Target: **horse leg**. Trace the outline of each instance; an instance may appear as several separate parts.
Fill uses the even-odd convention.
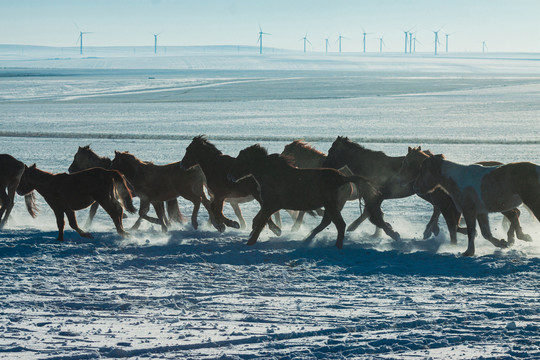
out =
[[[247,245],[254,245],[257,241],[259,236],[265,225],[268,221],[273,212],[263,207],[261,208],[253,220],[252,227],[252,231],[248,240]]]
[[[166,201],[167,207],[167,212],[169,216],[168,216],[170,220],[179,223],[183,223],[187,222],[180,210],[177,199],[175,199],[177,198]]]
[[[433,206],[433,212],[431,217],[425,229],[423,234],[423,238],[424,240],[428,239],[431,235],[432,234],[434,234],[434,236],[437,236],[440,230],[438,224],[438,220],[441,213],[440,209],[436,206]]]
[[[510,227],[508,231],[508,241],[510,244],[510,232],[515,233],[518,239],[525,241],[530,242],[532,241],[532,237],[528,234],[524,233],[520,224],[519,217],[521,213],[519,209],[515,208],[507,212],[503,212],[503,214],[510,222]]]
[[[138,228],[140,224],[143,219],[148,221],[153,224],[161,225],[162,223],[160,219],[148,216],[147,214],[150,208],[150,202],[147,200],[141,200],[140,202],[140,206],[138,214],[139,214],[139,218],[136,222],[132,227],[131,229],[134,230],[138,229]]]
[[[99,203],[112,219],[117,231],[117,233],[123,237],[128,237],[129,233],[125,231],[123,225],[122,221],[123,215],[123,209],[120,203],[116,199],[112,198],[107,200],[99,201]]]
[[[282,224],[282,220],[281,218],[280,211],[278,211],[273,214],[275,225],[281,228]]]
[[[328,212],[332,221],[336,227],[338,233],[335,246],[339,249],[343,249],[343,243],[346,225],[344,220],[343,219],[339,210],[332,207],[325,207],[326,212]]]
[[[211,208],[215,218],[218,231],[222,233],[225,229],[225,225],[231,227],[238,229],[240,228],[239,223],[230,219],[226,218],[223,214],[223,210],[224,198],[216,198],[211,202]]]
[[[303,223],[303,219],[306,213],[305,211],[299,211],[297,215],[296,219],[291,229],[291,231],[295,232],[298,231]]]
[[[327,212],[325,208],[325,211],[321,221],[319,225],[311,231],[309,235],[305,238],[304,239],[305,242],[311,242],[315,236],[319,233],[331,223],[331,217],[328,211]]]
[[[473,256],[475,253],[475,246],[474,242],[476,235],[476,217],[473,211],[465,211],[463,215],[466,223],[467,228],[468,242],[468,246],[466,251],[461,255],[466,256]]]
[[[89,211],[89,215],[85,223],[84,228],[89,228],[91,224],[92,223],[98,208],[99,208],[99,204],[100,203],[96,202],[92,204],[90,209]]]
[[[53,209],[56,219],[58,230],[59,231],[57,240],[59,241],[63,241],[64,239],[64,228],[65,224],[64,219],[64,212],[60,210]]]
[[[162,228],[162,232],[167,232],[167,228],[165,212],[164,205],[162,201],[154,201],[156,202],[152,202],[152,204],[154,208],[160,222],[160,224]]]
[[[189,193],[182,196],[187,200],[193,203],[193,209],[191,217],[191,224],[194,229],[198,229],[198,213],[200,208],[201,202],[201,196],[194,193]]]
[[[230,202],[230,204],[237,218],[239,223],[239,227],[238,228],[242,229],[246,228],[247,225],[244,218],[241,210],[237,202]]]
[[[270,216],[267,221],[267,224],[270,230],[277,236],[281,236],[282,231],[281,230],[280,226],[279,226],[275,223],[272,221],[271,216]],[[279,211],[278,211],[273,214],[279,214]]]
[[[75,211],[71,210],[66,210],[65,213],[68,219],[68,222],[71,228],[77,232],[81,237],[88,238],[92,238],[92,236],[90,233],[86,232],[79,228],[76,218]]]
[[[347,231],[350,232],[355,231],[362,222],[369,218],[369,213],[366,208],[364,210],[359,217],[355,220],[347,227]]]
[[[4,227],[4,226],[7,221],[7,216],[6,216],[2,218],[2,217],[6,212],[7,207],[8,209],[9,203],[9,198],[4,188],[0,193],[0,200],[1,204],[0,211],[0,229]]]
[[[492,235],[491,230],[489,225],[489,221],[488,214],[486,213],[480,213],[482,214],[477,214],[477,218],[481,232],[483,237],[489,241],[495,246],[500,248],[504,248],[508,247],[508,243],[505,240],[497,239]]]
[[[380,205],[381,207],[382,200],[369,200],[365,199],[365,208],[364,212],[368,212],[369,216],[369,220],[376,226],[382,229],[389,236],[394,240],[400,240],[400,236],[398,232],[394,231],[389,223],[385,222],[383,218],[383,214]]]

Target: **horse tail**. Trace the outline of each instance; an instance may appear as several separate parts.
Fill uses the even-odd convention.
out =
[[[28,213],[30,214],[32,218],[36,217],[39,210],[37,206],[34,192],[33,191],[25,195],[25,202]]]
[[[122,174],[117,171],[114,171],[113,180],[113,188],[114,196],[121,204],[124,209],[131,213],[135,213],[137,211],[134,206],[132,200],[132,195],[129,189],[125,178]]]

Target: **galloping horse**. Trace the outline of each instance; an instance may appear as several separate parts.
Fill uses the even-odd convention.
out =
[[[194,207],[191,220],[194,228],[198,228],[197,216],[201,202],[208,211],[211,219],[210,204],[204,193],[205,176],[199,167],[196,167],[186,170],[181,167],[179,162],[163,165],[156,165],[150,162],[144,162],[138,159],[133,155],[127,152],[121,152],[115,151],[115,157],[112,162],[111,167],[122,172],[131,184],[141,200],[139,212],[140,217],[133,226],[135,229],[139,226],[142,219],[153,221],[147,214],[150,204],[154,206],[158,219],[163,231],[167,232],[167,225],[165,219],[164,212],[163,201],[175,200],[179,195],[192,202]]]
[[[6,224],[14,205],[14,197],[21,178],[25,169],[25,164],[8,154],[0,154],[0,187],[2,190],[0,193],[0,229],[2,229]],[[25,202],[28,210],[32,217],[36,216],[36,211],[33,192],[25,196]]]
[[[240,228],[240,224],[224,216],[223,211],[223,207],[224,201],[228,201],[233,205],[237,199],[243,202],[256,199],[260,202],[254,195],[258,194],[258,185],[249,179],[234,183],[227,178],[235,159],[232,157],[224,154],[219,150],[209,141],[204,136],[200,135],[195,137],[186,149],[186,153],[181,161],[181,166],[186,169],[198,164],[202,169],[207,179],[207,185],[213,197],[211,204],[211,210],[214,216],[215,226],[221,233],[225,230],[225,226],[236,228]],[[278,236],[282,233],[279,227],[270,220],[268,222],[269,228]],[[244,220],[238,207],[238,211],[235,210],[236,215]]]
[[[98,155],[88,146],[79,147],[77,152],[74,156],[73,161],[68,170],[71,173],[95,167],[101,167],[109,170],[111,167],[112,160],[106,157],[102,157]],[[166,202],[167,204],[167,210],[170,220],[181,223],[185,222],[185,220],[179,209],[177,199],[173,199]],[[85,224],[85,228],[89,227],[91,224],[98,208],[99,204],[96,202],[90,207],[89,216]],[[159,220],[156,218],[148,217],[152,223],[160,224]],[[132,191],[134,190],[130,187],[133,197],[138,195]]]
[[[530,208],[536,218],[540,220],[540,166],[528,162],[512,163],[500,166],[462,165],[446,160],[443,155],[435,155],[423,161],[421,166],[420,173],[414,184],[414,188],[417,193],[423,194],[431,192],[440,187],[444,189],[452,198],[459,211],[463,213],[467,225],[468,241],[468,247],[463,256],[473,256],[475,252],[474,240],[476,233],[476,221],[478,221],[483,237],[498,247],[504,248],[508,246],[507,241],[496,239],[490,232],[488,213],[493,212],[505,212],[515,208],[523,203]]]
[[[253,220],[253,229],[247,244],[251,245],[255,244],[265,224],[273,213],[281,209],[288,209],[306,211],[324,207],[324,215],[320,224],[307,236],[306,241],[309,241],[332,222],[336,227],[338,232],[336,246],[342,249],[345,229],[345,223],[341,215],[341,211],[352,190],[351,182],[355,183],[361,196],[366,200],[366,207],[371,212],[370,220],[381,228],[392,231],[390,225],[383,222],[381,210],[371,206],[374,202],[370,199],[376,197],[377,191],[362,176],[345,176],[337,170],[328,168],[302,169],[293,166],[283,157],[278,154],[268,155],[266,149],[257,144],[241,150],[229,174],[238,181],[245,177],[253,177],[259,185],[259,193],[262,201],[260,210]]]
[[[64,213],[67,217],[70,227],[76,231],[83,237],[92,238],[91,234],[80,229],[76,219],[75,210],[85,209],[96,201],[105,209],[112,219],[119,234],[123,236],[127,236],[122,224],[123,208],[132,213],[136,211],[132,203],[132,198],[124,176],[117,171],[100,168],[94,168],[70,174],[63,173],[59,174],[48,173],[37,168],[35,164],[30,167],[26,167],[20,181],[17,191],[19,195],[25,195],[35,190],[39,192],[52,209],[55,215],[59,232],[58,241],[64,241]]]
[[[467,234],[467,229],[459,228],[458,224],[461,217],[461,213],[457,209],[453,201],[444,190],[438,188],[432,192],[420,196],[434,204],[434,213],[428,224],[424,233],[424,238],[426,238],[433,232],[438,232],[438,228],[437,221],[442,208],[447,210],[442,212],[446,221],[451,240],[451,244],[457,244],[457,232]],[[402,166],[399,172],[399,179],[402,184],[413,184],[419,175],[422,162],[433,155],[429,150],[423,152],[420,146],[413,148],[409,147],[408,152],[403,161]],[[519,220],[520,211],[516,208],[501,213],[510,221],[510,226],[507,233],[509,243],[514,243],[514,233],[522,240],[530,241],[530,236],[523,233]],[[503,164],[495,161],[484,161],[475,163],[484,166],[499,166]],[[438,199],[436,201],[430,201],[429,197]]]

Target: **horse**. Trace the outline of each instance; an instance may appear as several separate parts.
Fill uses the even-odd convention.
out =
[[[0,229],[2,229],[6,224],[14,205],[14,199],[16,192],[18,186],[25,169],[25,164],[8,154],[0,154],[0,187],[2,190],[0,193]],[[25,202],[28,210],[32,217],[36,216],[37,209],[35,206],[34,195],[31,193],[25,196]]]
[[[79,147],[74,157],[73,161],[68,170],[69,173],[71,173],[94,167],[101,167],[110,170],[112,161],[110,158],[97,155],[90,147],[88,144],[87,146]],[[180,210],[176,199],[167,201],[167,210],[170,220],[181,223],[185,223],[185,219]],[[90,207],[89,216],[84,226],[87,229],[91,224],[98,208],[99,208],[99,204],[96,202]],[[158,218],[148,217],[152,223],[160,224]],[[128,184],[134,198],[136,195],[128,182]],[[170,223],[167,219],[165,223]]]
[[[424,233],[424,238],[428,237],[436,228],[438,233],[438,227],[437,223],[440,212],[440,208],[448,209],[442,213],[446,221],[450,236],[452,245],[457,244],[457,232],[467,234],[467,229],[458,227],[461,214],[457,209],[452,199],[443,189],[437,188],[432,192],[421,196],[424,198],[430,197],[438,199],[435,201],[430,201],[434,206],[434,213],[428,224]],[[409,147],[408,152],[403,161],[398,175],[400,183],[407,185],[413,184],[416,179],[419,175],[422,162],[433,155],[429,150],[422,151],[421,147]],[[501,213],[510,221],[510,226],[507,233],[508,243],[514,243],[514,233],[522,240],[527,241],[531,240],[530,236],[523,233],[519,220],[520,211],[516,208]],[[504,164],[494,161],[483,161],[475,163],[484,166],[499,166]]]
[[[474,240],[476,233],[476,221],[478,221],[482,235],[495,246],[501,248],[507,248],[509,243],[504,240],[496,239],[490,232],[488,213],[493,212],[505,212],[513,209],[524,203],[532,212],[536,218],[540,220],[540,166],[527,162],[520,162],[497,166],[467,165],[458,164],[445,159],[444,155],[433,155],[422,162],[419,175],[415,181],[413,186],[416,192],[422,194],[433,192],[436,188],[442,188],[450,195],[456,206],[463,215],[467,226],[468,247],[463,256],[472,256],[475,252]]]
[[[122,222],[123,208],[132,213],[136,211],[132,202],[132,197],[124,176],[118,171],[99,168],[93,168],[70,174],[63,173],[54,174],[38,169],[34,163],[31,167],[26,166],[17,189],[18,195],[27,195],[35,190],[42,195],[55,214],[58,230],[58,241],[64,241],[64,213],[67,217],[70,227],[76,231],[81,237],[92,238],[91,234],[80,229],[77,223],[75,211],[86,208],[95,202],[99,203],[110,216],[114,223],[118,233],[122,236],[130,235],[124,230]]]
[[[234,183],[227,177],[234,162],[234,158],[223,153],[202,134],[193,138],[191,143],[187,147],[183,158],[180,163],[183,169],[187,169],[198,164],[202,169],[207,179],[207,185],[213,197],[211,204],[211,210],[213,214],[215,222],[214,226],[221,232],[225,231],[226,226],[238,229],[241,227],[239,223],[224,216],[223,211],[224,200],[230,202],[238,218],[245,223],[239,208],[234,206],[234,203],[250,201],[254,199],[260,201],[256,196],[258,193],[257,184],[250,179],[246,179],[240,182]],[[269,227],[278,237],[281,233],[280,228],[270,219],[268,222]]]
[[[324,207],[324,215],[320,224],[306,237],[305,241],[311,241],[315,236],[332,222],[336,226],[338,233],[336,241],[336,247],[342,249],[345,230],[345,223],[341,215],[341,211],[351,192],[351,182],[356,185],[360,194],[366,201],[366,208],[370,210],[370,220],[378,226],[385,229],[391,229],[390,225],[384,223],[380,209],[372,207],[373,200],[377,195],[377,191],[366,179],[360,176],[346,176],[337,170],[326,168],[303,169],[295,167],[285,158],[277,154],[269,155],[266,149],[257,144],[240,151],[229,174],[236,182],[246,177],[252,177],[257,181],[261,203],[261,209],[253,220],[253,227],[247,245],[255,244],[265,224],[273,213],[281,209],[286,209],[306,211]]]
[[[198,228],[197,217],[201,202],[208,211],[211,219],[210,202],[204,193],[205,175],[198,166],[187,170],[181,167],[179,162],[172,163],[165,165],[156,165],[151,162],[143,162],[130,153],[115,151],[115,156],[111,164],[111,168],[118,170],[124,174],[140,198],[139,218],[133,226],[136,230],[143,219],[152,221],[147,214],[151,203],[154,208],[163,232],[167,232],[167,225],[165,219],[163,201],[175,200],[179,195],[192,202],[194,207],[191,220],[194,228]]]

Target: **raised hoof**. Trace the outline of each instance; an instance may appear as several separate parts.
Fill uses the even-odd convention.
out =
[[[229,226],[236,229],[240,229],[240,224],[237,222],[236,221],[232,221],[230,225]]]
[[[509,247],[509,243],[508,242],[504,240],[500,240],[498,244],[497,243],[497,247],[502,248],[507,248]]]
[[[215,226],[218,231],[218,232],[223,233],[225,231],[226,227],[224,224],[218,224]]]
[[[393,233],[389,236],[395,241],[400,241],[401,239],[400,234],[396,232]]]
[[[357,228],[357,226],[351,225],[349,225],[346,230],[348,232],[352,232],[356,230]]]
[[[275,235],[279,237],[279,235],[280,237],[282,233],[281,229],[277,228],[271,228],[271,230]]]
[[[524,234],[523,238],[519,239],[526,242],[532,242],[533,240],[531,236],[527,234]]]
[[[438,225],[434,227],[433,232],[434,235],[437,236],[439,235],[440,229]]]

